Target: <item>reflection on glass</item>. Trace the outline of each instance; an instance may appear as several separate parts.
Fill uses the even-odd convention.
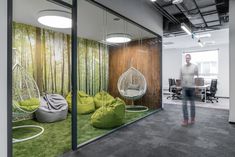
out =
[[[157,109],[161,107],[160,72],[161,67],[160,62],[161,53],[160,44],[160,38],[84,0],[80,0],[78,6],[78,74],[77,78],[78,82],[77,104],[78,136],[78,145],[103,135],[118,127],[123,126],[153,112]],[[56,4],[45,1],[36,1],[22,0],[21,2],[14,0],[13,48],[16,50],[13,59],[19,63],[25,70],[22,74],[27,73],[36,85],[34,88],[38,89],[41,98],[35,101],[33,96],[29,94],[27,98],[23,95],[19,95],[15,103],[22,108],[29,110],[35,110],[35,114],[18,114],[17,121],[13,124],[14,126],[27,125],[36,125],[44,128],[44,132],[35,138],[24,142],[20,142],[13,145],[13,152],[14,156],[25,157],[25,156],[46,157],[58,156],[71,149],[71,52],[71,40],[70,29],[60,29],[48,27],[38,23],[37,18],[33,18],[29,15],[36,14],[45,9],[60,10],[67,12],[71,11]],[[28,137],[41,131],[36,128],[26,128],[24,129],[14,129],[13,134],[14,138]],[[23,74],[17,82],[17,75],[12,79],[19,84],[15,90],[16,96],[19,91],[24,92],[29,92],[32,88],[27,88],[31,83],[22,83],[25,76]],[[118,91],[118,79],[124,76],[122,87]],[[21,11],[26,9],[24,7],[31,8],[24,15]]]
[[[70,78],[71,72],[70,61],[71,37],[69,33],[72,29],[57,29],[41,25],[37,20],[37,16],[42,10],[49,9],[69,12],[70,10],[46,1],[38,1],[23,0],[21,1],[13,0],[13,57],[13,121],[13,156],[22,157],[27,157],[31,156],[38,157],[53,157],[58,156],[71,149],[71,116],[68,112],[68,105],[65,97],[70,91]]]
[[[103,135],[120,126],[123,126],[151,113],[160,107],[160,101],[161,97],[160,90],[160,61],[160,39],[154,35],[104,10],[85,1],[79,1],[78,7],[79,17],[78,21],[79,31],[78,35],[85,40],[80,41],[79,60],[80,77],[78,99],[79,99],[78,108],[80,114],[78,114],[78,143],[81,144],[84,142]],[[90,113],[82,108],[89,105]],[[94,104],[88,102],[90,97],[93,97]],[[97,47],[92,49],[95,44]],[[93,107],[91,106],[95,106],[95,112]]]

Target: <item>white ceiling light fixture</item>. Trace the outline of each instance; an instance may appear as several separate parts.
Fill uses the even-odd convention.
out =
[[[152,2],[156,2],[158,0],[149,0]]]
[[[183,29],[188,35],[192,35],[191,29],[184,23],[181,23],[181,29]]]
[[[210,33],[207,33],[203,34],[196,34],[195,37],[198,38],[210,38],[211,36],[211,34]]]
[[[63,29],[67,28],[71,28],[72,26],[71,13],[65,11],[57,10],[44,10],[39,12],[37,18],[38,22],[46,26],[48,26],[54,28],[61,28]]]
[[[122,43],[126,43],[131,41],[131,36],[127,34],[121,33],[115,33],[111,34],[108,34],[105,40],[107,43],[118,43],[116,44]]]
[[[174,5],[182,3],[184,1],[182,0],[173,0],[172,3],[172,4],[176,4]]]

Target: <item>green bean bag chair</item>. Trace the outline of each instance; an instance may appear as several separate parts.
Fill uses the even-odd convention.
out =
[[[32,112],[38,109],[40,104],[40,102],[38,98],[29,98],[31,99],[27,99],[19,102],[16,104],[22,109],[28,112]]]
[[[78,100],[77,106],[77,110],[78,114],[87,114],[91,113],[95,111],[95,107],[94,103],[93,98],[84,92],[83,91],[79,91],[77,95],[77,102]],[[70,92],[66,98],[66,99],[68,103],[70,113],[72,110],[72,106],[71,104],[72,96]]]
[[[118,98],[116,98],[109,104],[104,105],[98,109],[96,111],[91,117],[91,123],[94,127],[102,129],[105,129],[117,127],[123,124],[124,124],[125,112],[125,102],[122,100]]]
[[[99,108],[104,105],[110,104],[114,99],[111,95],[104,91],[102,91],[98,93],[94,96],[95,107],[98,108]]]

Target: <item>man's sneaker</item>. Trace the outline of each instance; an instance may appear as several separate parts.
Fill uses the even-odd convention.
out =
[[[187,126],[188,124],[188,120],[183,120],[181,124],[183,126]]]
[[[193,124],[195,123],[195,118],[191,118],[191,121],[188,123]]]

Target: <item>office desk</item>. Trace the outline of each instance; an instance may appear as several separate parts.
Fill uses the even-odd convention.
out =
[[[207,85],[199,86],[194,86],[193,88],[197,89],[201,89],[202,91],[203,93],[204,91],[205,102],[206,104],[206,90],[209,86],[210,88],[210,84],[205,84]],[[179,89],[183,89],[181,88],[183,87],[174,85],[170,87],[170,91],[172,94],[172,89],[174,88]]]

